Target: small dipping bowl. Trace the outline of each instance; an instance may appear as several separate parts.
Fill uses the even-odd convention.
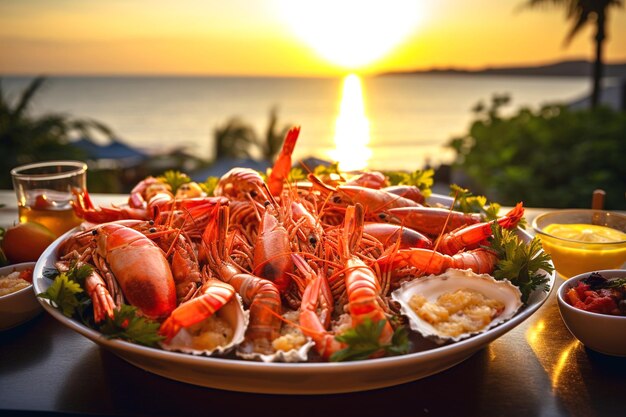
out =
[[[32,284],[27,287],[0,297],[0,331],[12,328],[30,320],[43,311],[41,304],[38,301],[33,288]],[[0,276],[4,277],[15,271],[20,272],[27,269],[34,269],[36,262],[25,262],[27,263],[14,264],[0,268]]]
[[[619,316],[590,312],[572,306],[567,300],[566,293],[577,286],[579,281],[589,276],[593,272],[588,272],[568,279],[560,286],[557,292],[558,304],[561,316],[566,326],[573,336],[588,348],[601,353],[609,355],[626,357],[626,316]],[[608,279],[626,277],[626,268],[617,270],[603,270],[595,271]]]
[[[584,209],[568,209],[551,211],[537,216],[532,223],[536,236],[540,238],[544,249],[551,257],[556,270],[562,277],[569,278],[590,271],[598,270],[617,269],[621,268],[626,261],[626,234],[619,240],[607,242],[595,242],[583,233],[580,240],[560,237],[550,233],[549,226],[554,224],[565,225],[580,225],[603,226],[625,234],[626,230],[626,215],[620,213],[600,210]],[[588,232],[593,233],[590,226]]]

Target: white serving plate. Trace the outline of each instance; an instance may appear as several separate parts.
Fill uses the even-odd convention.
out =
[[[63,324],[130,363],[149,372],[171,379],[196,385],[240,392],[280,394],[321,394],[354,392],[382,388],[417,380],[445,370],[463,361],[496,339],[514,328],[530,317],[546,301],[554,285],[555,273],[548,276],[549,292],[537,290],[531,295],[526,306],[510,320],[479,335],[454,343],[400,356],[341,363],[267,363],[208,357],[202,357],[150,348],[119,340],[109,340],[98,332],[72,319],[66,317],[46,300],[38,299],[44,309]],[[53,266],[57,256],[57,248],[64,237],[62,236],[47,249],[36,264],[33,281],[36,293],[45,291],[52,282],[42,276],[44,268]],[[520,238],[528,242],[532,239],[526,231],[519,230]]]

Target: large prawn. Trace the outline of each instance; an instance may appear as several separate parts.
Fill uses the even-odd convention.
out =
[[[112,223],[106,223],[80,233],[75,237],[76,241],[86,241],[85,236],[93,235],[86,250],[90,251],[91,258],[99,273],[104,276],[107,282],[115,281],[119,285],[126,300],[132,305],[137,307],[143,315],[155,319],[166,317],[176,308],[176,291],[170,267],[163,251],[152,241],[140,232],[120,224]],[[100,281],[94,278],[96,287],[101,285]]]
[[[344,273],[345,286],[348,299],[347,307],[351,320],[351,327],[355,327],[369,321],[375,323],[384,322],[380,337],[381,345],[389,344],[393,335],[393,329],[386,319],[386,315],[379,301],[381,289],[374,271],[363,262],[353,251],[358,247],[361,238],[364,219],[363,207],[358,204],[347,208],[344,226],[344,236],[340,241],[339,256],[345,268]],[[323,358],[328,359],[331,355],[344,347],[343,343],[336,340],[333,334],[325,329],[316,313],[319,302],[320,289],[323,283],[323,276],[318,274],[310,279],[310,283],[305,291],[302,299],[301,320],[302,331],[315,341],[318,352]]]
[[[420,205],[413,200],[379,189],[374,189],[361,186],[340,184],[335,187],[330,186],[324,183],[313,174],[309,174],[308,177],[311,182],[319,188],[328,192],[334,193],[329,200],[330,203],[343,206],[360,204],[366,209],[368,213],[376,213],[393,208],[406,207],[416,207]]]
[[[188,327],[200,322],[213,315],[231,300],[235,293],[234,287],[224,282],[214,279],[207,279],[199,291],[200,295],[185,302],[179,305],[162,324],[158,332],[165,337],[167,341],[173,337],[183,328]]]
[[[387,210],[378,214],[379,220],[390,223],[399,224],[429,236],[437,236],[471,224],[482,222],[482,216],[477,213],[471,213],[469,214],[444,208],[432,207],[395,207]]]
[[[319,354],[325,359],[331,358],[332,354],[344,348],[346,346],[337,340],[332,332],[327,330],[332,310],[332,296],[325,276],[319,271],[315,271],[298,255],[293,254],[293,260],[297,268],[304,277],[307,284],[303,293],[300,308],[299,322],[301,331],[313,340]]]
[[[451,232],[443,234],[439,237],[437,245],[437,250],[445,254],[452,255],[464,250],[475,248],[492,235],[492,225],[497,224],[503,228],[510,229],[515,228],[523,217],[524,213],[524,209],[521,201],[511,210],[502,217],[496,220],[474,224],[466,227],[462,227]]]
[[[278,289],[272,282],[254,275],[240,271],[239,267],[228,256],[229,249],[226,244],[229,218],[229,206],[219,207],[217,216],[214,222],[208,226],[203,236],[203,246],[209,249],[204,251],[210,270],[223,281],[231,285],[242,298],[244,305],[250,309],[250,322],[246,331],[245,340],[241,350],[250,350],[262,353],[272,353],[272,341],[279,336],[282,323],[280,316],[282,310],[280,294]]]
[[[279,154],[268,177],[267,184],[272,195],[276,196],[280,195],[283,188],[284,182],[287,178],[291,169],[292,161],[291,157],[300,133],[300,126],[293,126],[287,133],[283,145]]]
[[[287,229],[283,223],[285,216],[279,213],[279,207],[276,207],[271,204],[267,204],[260,223],[259,230],[254,247],[254,256],[253,261],[254,267],[253,274],[272,281],[281,292],[285,292],[291,281],[290,275],[293,271],[293,263],[290,255],[291,255],[289,236]]]
[[[407,266],[414,268],[416,272],[412,274],[418,276],[430,274],[440,274],[444,272],[449,268],[466,269],[470,269],[476,273],[492,273],[498,260],[497,256],[493,251],[484,248],[480,248],[454,254],[452,256],[441,253],[431,249],[417,248],[403,249],[383,256],[377,260],[377,264],[390,266],[395,269],[400,267]]]

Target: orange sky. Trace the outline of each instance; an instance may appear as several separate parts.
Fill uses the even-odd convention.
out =
[[[0,0],[0,74],[146,74],[320,76],[344,74],[349,69],[339,63],[339,59],[360,48],[364,54],[371,52],[375,41],[384,37],[400,25],[406,25],[404,37],[386,46],[387,54],[377,60],[352,68],[364,73],[437,67],[479,67],[553,62],[561,59],[582,58],[592,59],[592,29],[585,29],[566,49],[562,44],[569,27],[562,10],[553,8],[518,10],[524,0],[458,0],[420,1],[392,0],[372,2],[371,14],[365,13],[367,0],[356,1],[346,0],[288,1],[305,9],[304,16],[286,13],[286,0],[112,0],[101,2],[78,0]],[[626,9],[612,9],[605,55],[608,62],[626,61]],[[323,34],[330,38],[332,44],[320,47],[313,37]],[[344,2],[349,6],[336,13],[329,10]],[[336,53],[333,60],[326,59],[332,52]],[[356,35],[349,39],[343,39],[348,34]],[[303,37],[301,29],[309,30]]]

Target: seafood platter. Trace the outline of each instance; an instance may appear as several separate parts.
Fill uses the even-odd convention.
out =
[[[74,210],[85,222],[56,240],[44,253],[35,266],[33,284],[43,309],[67,326],[134,365],[167,378],[208,387],[247,392],[295,394],[337,393],[381,388],[420,379],[454,366],[530,317],[546,300],[555,280],[551,259],[523,228],[523,203],[505,211],[456,186],[450,196],[431,195],[432,171],[403,175],[369,171],[345,173],[332,166],[306,172],[292,168],[291,156],[300,128],[290,129],[275,164],[266,174],[239,167],[200,185],[178,171],[144,179],[130,192],[127,205],[95,207],[87,194],[78,195]]]

